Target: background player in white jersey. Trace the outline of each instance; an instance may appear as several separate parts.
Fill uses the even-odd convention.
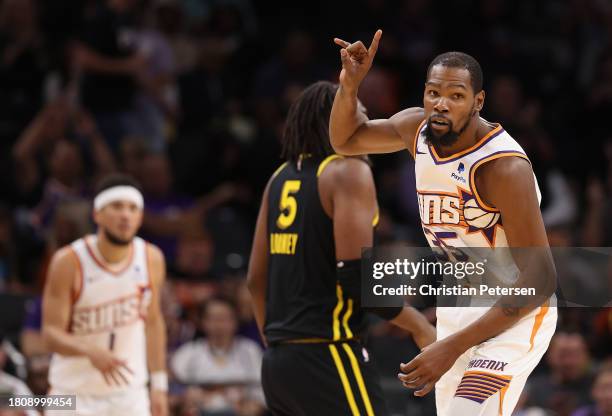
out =
[[[165,275],[165,259],[158,248],[135,236],[142,222],[143,198],[136,183],[129,177],[122,175],[111,175],[100,183],[94,201],[94,219],[98,227],[97,234],[86,236],[59,250],[52,259],[47,276],[43,302],[43,332],[49,347],[54,353],[49,372],[50,394],[76,394],[76,415],[144,415],[165,416],[167,412],[167,377],[165,367],[165,325],[160,309],[160,294]],[[150,395],[146,386],[150,379]]]
[[[539,191],[530,163],[521,147],[497,124],[490,123],[480,117],[485,97],[480,66],[474,58],[458,51],[437,56],[428,68],[422,108],[409,108],[383,120],[370,120],[358,110],[357,91],[372,64],[382,33],[377,31],[369,49],[361,42],[350,43],[340,39],[334,39],[341,48],[342,72],[330,119],[330,139],[335,150],[342,154],[387,153],[408,149],[415,158],[416,177],[423,229],[431,246],[454,247],[544,247],[543,251],[548,252],[548,243],[539,207]],[[529,375],[546,350],[556,324],[556,310],[545,303],[522,307],[504,308],[438,308],[437,341],[426,348],[408,364],[402,364],[400,378],[405,386],[418,389],[415,394],[422,397],[436,387],[436,404],[438,415],[510,415]],[[542,283],[544,298],[548,298],[554,292],[554,280],[551,275]],[[553,267],[550,258],[545,258],[549,271]],[[470,216],[471,209],[478,210],[478,216]],[[482,215],[487,221],[472,220]]]

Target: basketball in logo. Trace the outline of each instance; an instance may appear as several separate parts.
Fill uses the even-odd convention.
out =
[[[463,210],[465,221],[472,227],[480,229],[485,229],[490,227],[494,225],[498,222],[500,215],[498,212],[493,212],[484,210],[479,207],[475,199],[469,199],[465,204]]]

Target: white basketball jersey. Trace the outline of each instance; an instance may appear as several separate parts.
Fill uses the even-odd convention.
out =
[[[475,184],[475,172],[482,164],[501,157],[519,157],[529,160],[520,145],[499,125],[470,148],[449,157],[439,157],[434,147],[425,143],[425,122],[419,128],[415,145],[415,162],[416,184],[421,219],[425,234],[431,246],[446,245],[452,247],[506,247],[508,244],[498,210],[487,205],[478,194]],[[480,221],[479,214],[485,214],[490,221]],[[536,192],[540,201],[540,192],[536,181]],[[471,208],[476,208],[473,213],[467,211]]]
[[[80,356],[65,356],[57,353],[53,355],[49,372],[50,385],[54,389],[82,394],[103,395],[130,388],[146,386],[148,378],[146,350],[145,324],[144,320],[151,295],[149,274],[145,241],[137,237],[131,242],[130,259],[122,270],[114,271],[107,268],[95,250],[97,237],[93,235],[75,241],[71,245],[80,263],[82,288],[72,307],[70,329],[71,334],[88,344],[110,349],[121,359],[125,360],[133,374],[123,371],[130,384],[118,386],[114,383],[107,384],[102,375],[91,363],[88,358]]]
[[[499,210],[486,204],[478,193],[475,182],[475,171],[485,163],[501,157],[518,157],[529,160],[520,145],[498,124],[487,134],[471,147],[449,157],[440,157],[433,146],[428,145],[425,141],[425,121],[418,129],[414,147],[416,186],[422,227],[430,246],[444,249],[461,248],[463,252],[470,252],[469,247],[507,247],[508,243]],[[455,328],[463,326],[481,316],[488,308],[470,307],[466,308],[437,308],[439,335],[450,332]],[[512,281],[516,278],[518,270],[509,251],[490,252],[495,255],[495,261],[487,264],[493,269],[493,274],[503,281]],[[539,202],[541,197],[536,179],[536,191]]]

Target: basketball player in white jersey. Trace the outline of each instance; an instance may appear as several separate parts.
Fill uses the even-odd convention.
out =
[[[408,150],[415,159],[416,185],[424,234],[432,247],[540,247],[548,252],[548,243],[539,207],[540,194],[530,163],[522,148],[499,124],[490,123],[479,116],[485,97],[480,66],[471,56],[458,52],[449,52],[436,57],[428,68],[423,97],[423,108],[408,108],[387,119],[370,120],[358,110],[357,91],[372,64],[382,33],[379,29],[368,49],[362,42],[349,43],[340,39],[333,40],[341,47],[342,72],[330,119],[330,140],[337,153],[350,155]],[[536,304],[511,308],[493,307],[437,308],[437,341],[426,348],[408,364],[401,364],[399,378],[406,387],[418,389],[414,395],[423,396],[436,387],[437,415],[511,415],[528,376],[546,351],[556,325],[556,308],[549,306],[549,297],[554,291],[554,278],[544,284],[543,300]],[[550,259],[546,257],[547,268],[554,267]],[[519,272],[512,260],[511,269]]]
[[[134,181],[127,176],[116,174],[106,178],[100,183],[94,201],[94,219],[98,227],[97,234],[86,236],[59,250],[52,258],[47,277],[43,302],[43,334],[53,354],[49,372],[50,394],[76,394],[76,412],[68,411],[64,414],[111,416],[167,415],[167,382],[165,351],[166,341],[164,321],[160,309],[160,294],[165,276],[165,259],[158,248],[135,236],[142,222],[143,210],[143,198]],[[52,416],[63,413],[51,410]],[[150,392],[146,390],[149,381]]]

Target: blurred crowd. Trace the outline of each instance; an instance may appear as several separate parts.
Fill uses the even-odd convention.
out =
[[[0,0],[0,326],[3,341],[0,350],[0,391],[45,393],[48,354],[40,337],[40,296],[48,261],[56,249],[93,230],[90,195],[97,179],[114,170],[129,173],[141,182],[146,204],[142,236],[162,248],[168,262],[168,282],[164,290],[164,312],[167,321],[172,410],[175,415],[258,415],[265,411],[259,376],[262,349],[244,280],[255,216],[266,180],[278,166],[284,116],[292,101],[306,85],[321,79],[336,81],[340,64],[333,36],[369,42],[376,28],[385,30],[376,60],[359,93],[371,118],[387,117],[405,107],[420,105],[426,66],[440,52],[457,49],[474,55],[483,66],[486,95],[484,118],[501,123],[524,147],[532,162],[543,193],[542,212],[552,246],[612,246],[612,132],[606,120],[612,110],[612,5],[606,0],[395,0],[258,2],[247,0]],[[517,411],[520,415],[600,416],[612,414],[612,310],[571,308],[560,312],[559,329],[544,360],[532,376]],[[382,215],[376,238],[381,243],[424,244],[415,193],[413,162],[407,152],[372,157]],[[398,364],[418,352],[409,337],[384,323],[373,322],[367,343],[379,365],[391,408],[396,414],[433,415],[433,398],[415,399],[394,380]]]

